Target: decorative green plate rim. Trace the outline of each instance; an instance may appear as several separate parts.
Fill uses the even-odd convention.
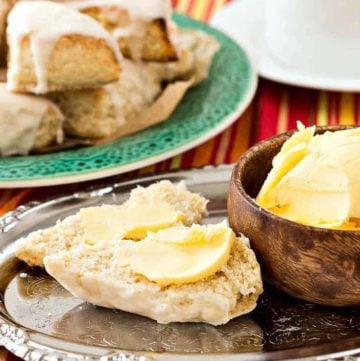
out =
[[[5,188],[44,186],[79,182],[107,177],[123,173],[144,167],[172,157],[196,146],[210,139],[232,124],[247,107],[254,96],[257,86],[257,76],[247,56],[242,48],[227,36],[206,24],[181,14],[176,13],[173,18],[177,24],[183,27],[201,30],[217,38],[221,46],[221,50],[215,56],[208,79],[188,92],[177,108],[167,121],[107,145],[77,149],[48,154],[0,158],[0,187]]]

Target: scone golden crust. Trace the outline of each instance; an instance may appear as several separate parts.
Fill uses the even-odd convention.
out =
[[[161,91],[161,82],[152,68],[142,63],[136,63],[128,60],[124,60],[122,66],[122,72],[120,80],[117,82],[98,89],[63,92],[51,94],[50,98],[56,102],[65,115],[66,119],[64,125],[64,129],[66,134],[80,138],[91,139],[99,139],[110,136],[120,127],[131,121],[140,113],[152,104]]]
[[[103,86],[102,88],[87,90],[78,90],[54,93],[49,96],[62,110],[65,115],[64,130],[67,135],[79,138],[92,139],[99,139],[110,136],[118,129],[119,125],[116,119],[115,109],[108,92]]]
[[[105,307],[119,309],[149,317],[161,323],[180,322],[204,322],[215,325],[225,324],[231,319],[251,311],[255,308],[258,297],[262,292],[262,283],[259,265],[252,250],[247,247],[241,238],[237,238],[233,246],[228,262],[215,274],[195,283],[162,287],[140,275],[134,273],[128,268],[121,265],[118,255],[120,248],[130,241],[122,241],[107,243],[102,241],[94,246],[85,245],[45,257],[45,265],[47,272],[60,282],[67,289],[73,294],[91,303]]]
[[[83,13],[90,16],[99,22],[110,32],[111,32],[118,42],[122,52],[127,57],[137,60],[163,62],[176,61],[178,58],[177,50],[171,39],[172,23],[170,27],[171,6],[168,1],[148,0],[143,4],[139,3],[134,5],[129,2],[114,0],[97,1],[91,0],[84,1],[69,1],[68,5],[77,8]],[[146,6],[151,8],[148,12]]]
[[[29,265],[43,267],[43,260],[46,255],[69,249],[80,244],[83,240],[84,232],[83,221],[80,213],[77,214],[60,221],[54,226],[44,230],[40,230],[32,233],[18,243],[15,253],[17,257]],[[137,207],[148,205],[166,204],[172,206],[175,210],[183,213],[185,217],[183,223],[189,225],[193,223],[200,223],[203,217],[207,215],[206,207],[207,203],[206,199],[199,195],[188,191],[184,183],[174,184],[168,181],[162,181],[146,188],[140,187],[132,191],[129,201],[125,205]]]
[[[111,50],[102,39],[91,38],[78,35],[68,35],[60,38],[55,45],[49,60],[48,67],[47,89],[43,92],[60,91],[98,87],[119,80],[120,66]],[[42,91],[36,91],[38,86],[29,37],[22,39],[20,47],[20,58],[18,71],[16,75],[17,82],[9,87],[11,91],[29,93],[42,93]],[[9,63],[9,73],[15,65],[14,51],[10,46]]]
[[[174,46],[171,42],[168,35],[165,20],[161,19],[157,19],[149,23],[146,29],[144,37],[142,41],[141,52],[141,59],[145,61],[169,62],[178,60],[178,55]],[[131,39],[120,38],[118,41],[123,54],[127,57],[136,58],[136,50],[132,49]]]
[[[106,30],[94,20],[71,9],[61,4],[47,1],[18,2],[11,11],[8,18],[7,39],[9,50],[8,77],[8,89],[17,92],[29,92],[41,94],[53,91],[59,91],[97,87],[118,80],[120,68],[119,61],[121,57],[116,42]]]
[[[218,41],[212,36],[204,32],[200,31],[185,29],[181,28],[177,28],[173,36],[174,42],[176,42],[179,54],[179,58],[178,61],[170,63],[152,63],[150,65],[156,72],[162,81],[171,81],[185,79],[192,77],[197,84],[207,78],[212,61],[215,55],[218,51],[220,47]]]
[[[0,133],[3,134],[7,133],[9,135],[0,138],[0,155],[7,156],[7,155],[26,154],[35,151],[40,151],[46,147],[61,142],[63,138],[62,125],[64,119],[62,113],[56,105],[45,98],[7,92],[5,83],[0,83]]]

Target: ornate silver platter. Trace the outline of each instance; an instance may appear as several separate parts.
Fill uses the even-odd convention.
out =
[[[180,324],[160,325],[151,320],[123,312],[99,308],[85,303],[72,296],[40,269],[30,269],[13,257],[14,242],[32,231],[53,225],[56,221],[76,212],[79,208],[106,203],[120,203],[125,200],[130,190],[138,184],[146,185],[164,178],[177,182],[184,179],[191,191],[200,192],[210,200],[208,222],[218,222],[226,217],[226,196],[231,167],[220,167],[171,173],[134,179],[58,198],[42,203],[35,202],[22,207],[0,219],[0,249],[1,253],[0,270],[0,343],[17,355],[27,360],[47,360],[156,361],[206,361],[236,361],[286,360],[290,359],[360,361],[360,312],[354,309],[334,309],[317,306],[290,298],[272,289],[267,288],[256,309],[251,315],[234,320],[225,326],[217,327],[201,324]]]

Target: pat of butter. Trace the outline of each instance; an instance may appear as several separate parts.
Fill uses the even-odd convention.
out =
[[[355,129],[332,132],[328,132],[322,135],[307,137],[313,132],[312,128],[302,128],[285,143],[281,151],[273,163],[273,167],[257,198],[259,205],[283,217],[303,224],[328,228],[351,229],[355,227],[350,219],[360,219],[360,161],[359,157],[360,151],[360,129]],[[298,142],[293,141],[295,137],[299,139],[307,138],[300,148]],[[296,157],[290,155],[299,152],[301,147],[302,154]],[[289,159],[288,163],[284,163],[284,159]]]
[[[269,174],[257,198],[258,203],[265,208],[270,208],[276,206],[277,204],[276,200],[272,191],[286,174],[288,174],[309,152],[308,145],[315,132],[315,127],[306,128],[302,128],[285,142],[280,152],[273,158],[273,169]]]
[[[133,271],[162,286],[166,286],[172,284],[184,284],[198,281],[214,274],[228,261],[233,243],[235,239],[235,233],[224,223],[204,226],[195,225],[191,227],[178,227],[170,228],[154,233],[149,233],[148,237],[140,242],[130,244],[121,248],[123,265],[129,266]]]
[[[125,239],[140,240],[146,237],[148,231],[156,231],[181,224],[184,218],[183,214],[175,210],[170,206],[166,205],[144,205],[135,207],[131,206],[104,205],[100,207],[92,207],[81,209],[79,213],[82,220],[82,224],[84,229],[84,237],[86,241],[91,244],[95,243],[100,240],[105,241],[109,241],[113,239]]]

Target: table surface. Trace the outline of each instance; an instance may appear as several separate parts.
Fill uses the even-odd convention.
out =
[[[198,147],[173,158],[157,164],[122,176],[112,177],[113,181],[126,177],[133,177],[140,174],[178,169],[185,169],[207,165],[229,164],[235,162],[243,152],[256,142],[285,131],[296,128],[296,120],[300,120],[306,125],[313,125],[360,124],[360,94],[331,92],[321,91],[290,86],[261,79],[255,99],[244,114],[229,128],[219,135]],[[20,205],[32,200],[47,198],[61,193],[74,191],[89,186],[89,183],[43,188],[9,189],[0,189],[0,216]],[[208,21],[213,13],[230,0],[173,0],[174,7],[179,11],[201,20]],[[17,358],[5,350],[0,348],[0,361],[7,360],[16,360]],[[104,183],[110,179],[90,183],[94,184]]]

